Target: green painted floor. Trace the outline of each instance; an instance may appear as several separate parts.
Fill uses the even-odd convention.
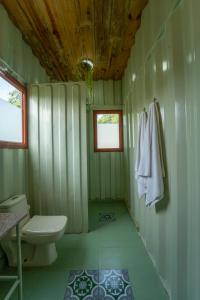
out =
[[[57,261],[52,265],[48,267],[38,268],[27,268],[23,270],[24,288],[24,300],[63,300],[67,283],[68,275],[70,270],[83,269],[128,269],[130,280],[132,284],[135,300],[167,300],[168,297],[147,254],[123,202],[109,202],[103,203],[93,202],[89,208],[90,230],[89,234],[70,234],[66,235],[57,243],[58,257]],[[116,220],[112,222],[99,222],[99,213],[115,213]],[[0,300],[5,294],[5,283],[0,285]],[[17,299],[17,293],[11,298],[12,299]]]

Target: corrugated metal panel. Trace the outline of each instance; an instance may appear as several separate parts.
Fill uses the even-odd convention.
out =
[[[94,97],[92,102],[90,106],[88,106],[87,118],[88,126],[88,153],[89,187],[89,200],[103,200],[114,199],[112,200],[124,199],[124,153],[94,153],[93,136],[93,108],[106,109],[104,108],[113,109],[123,108],[123,101],[121,91],[121,81],[110,81],[98,81],[94,82]]]
[[[48,77],[29,47],[24,41],[21,34],[9,19],[7,13],[1,4],[0,5],[0,69],[6,69],[16,78],[22,82],[39,82],[48,81]],[[23,150],[9,149],[0,149],[0,202],[15,194],[26,193],[27,191],[27,171],[28,167],[27,162],[27,151]],[[0,247],[0,269],[3,265],[2,260],[3,260]]]
[[[40,65],[38,61],[33,54],[29,46],[23,41],[21,33],[17,29],[12,23],[8,17],[7,13],[0,3],[0,20],[1,24],[0,29],[0,65],[8,68],[15,77],[24,82],[39,81],[48,80],[44,70]],[[27,171],[26,173],[27,165],[26,159],[28,151],[12,149],[0,149],[0,202],[16,193],[26,193]]]
[[[8,68],[10,73],[11,73],[21,81],[29,83],[48,82],[49,80],[48,75],[47,77],[45,70],[41,66],[37,58],[33,54],[31,48],[26,44],[22,38],[22,34],[20,32],[13,24],[10,20],[4,7],[0,3],[0,18],[1,22],[0,31],[0,66]]]
[[[87,193],[87,152],[86,129],[86,90],[84,84],[70,83],[61,83],[59,84],[50,84],[32,85],[30,88],[29,111],[29,191],[29,198],[33,213],[36,214],[58,215],[62,214],[68,216],[68,221],[67,232],[80,232],[87,231],[88,198]]]
[[[200,119],[199,114],[200,110],[199,91],[200,65],[200,43],[199,36],[200,20],[199,16],[200,4],[198,0],[184,1],[169,1],[150,0],[143,15],[141,28],[138,33],[123,81],[123,92],[126,108],[126,117],[128,136],[126,144],[126,161],[130,161],[126,167],[131,179],[127,194],[130,195],[131,211],[139,225],[141,234],[160,274],[173,300],[196,300],[200,299],[199,283],[200,279],[200,237],[199,233],[200,223],[200,203],[199,199],[200,191],[199,179],[200,175],[199,159],[200,147],[199,131],[200,127]],[[159,101],[163,123],[166,157],[167,179],[165,189],[165,199],[155,208],[146,208],[143,201],[138,199],[136,186],[133,178],[134,167],[135,147],[133,139],[137,137],[137,114],[152,101],[153,97],[157,97]],[[135,82],[131,81],[133,73],[137,76]],[[131,132],[131,124],[134,124],[134,132]]]
[[[0,202],[6,199],[15,194],[21,193],[25,193],[26,189],[27,179],[26,173],[27,167],[27,151],[23,150],[7,149],[0,149]]]

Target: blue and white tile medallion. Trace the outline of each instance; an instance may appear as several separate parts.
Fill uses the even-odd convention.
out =
[[[128,271],[126,270],[78,270],[76,271],[70,271],[68,282],[68,284],[65,295],[64,300],[104,300],[102,299],[109,300],[134,300],[132,288],[129,280]]]

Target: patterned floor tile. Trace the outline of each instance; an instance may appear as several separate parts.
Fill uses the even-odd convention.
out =
[[[116,220],[115,214],[113,213],[104,213],[100,212],[99,215],[99,222],[104,223],[112,222]]]
[[[77,270],[75,271],[70,271],[68,280],[68,284],[65,295],[64,300],[119,300],[132,300],[134,299],[132,290],[127,270]]]
[[[102,289],[103,287],[106,296],[111,296],[113,300],[114,299],[133,299],[133,297],[131,285],[129,280],[128,271],[126,270],[99,270],[99,284]]]

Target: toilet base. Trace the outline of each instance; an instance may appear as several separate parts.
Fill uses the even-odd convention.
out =
[[[46,266],[52,264],[57,258],[57,254],[56,247],[55,243],[49,243],[51,244],[47,244],[31,245],[34,247],[33,256],[27,260],[23,259],[23,266]]]
[[[26,242],[22,240],[22,264],[24,267],[35,266],[46,266],[52,264],[57,258],[57,254],[56,247],[55,243],[43,244],[34,245]],[[8,239],[4,239],[1,241],[1,245],[3,249],[7,255],[9,267],[15,267],[17,264],[17,254],[16,245],[15,241],[12,241]]]

